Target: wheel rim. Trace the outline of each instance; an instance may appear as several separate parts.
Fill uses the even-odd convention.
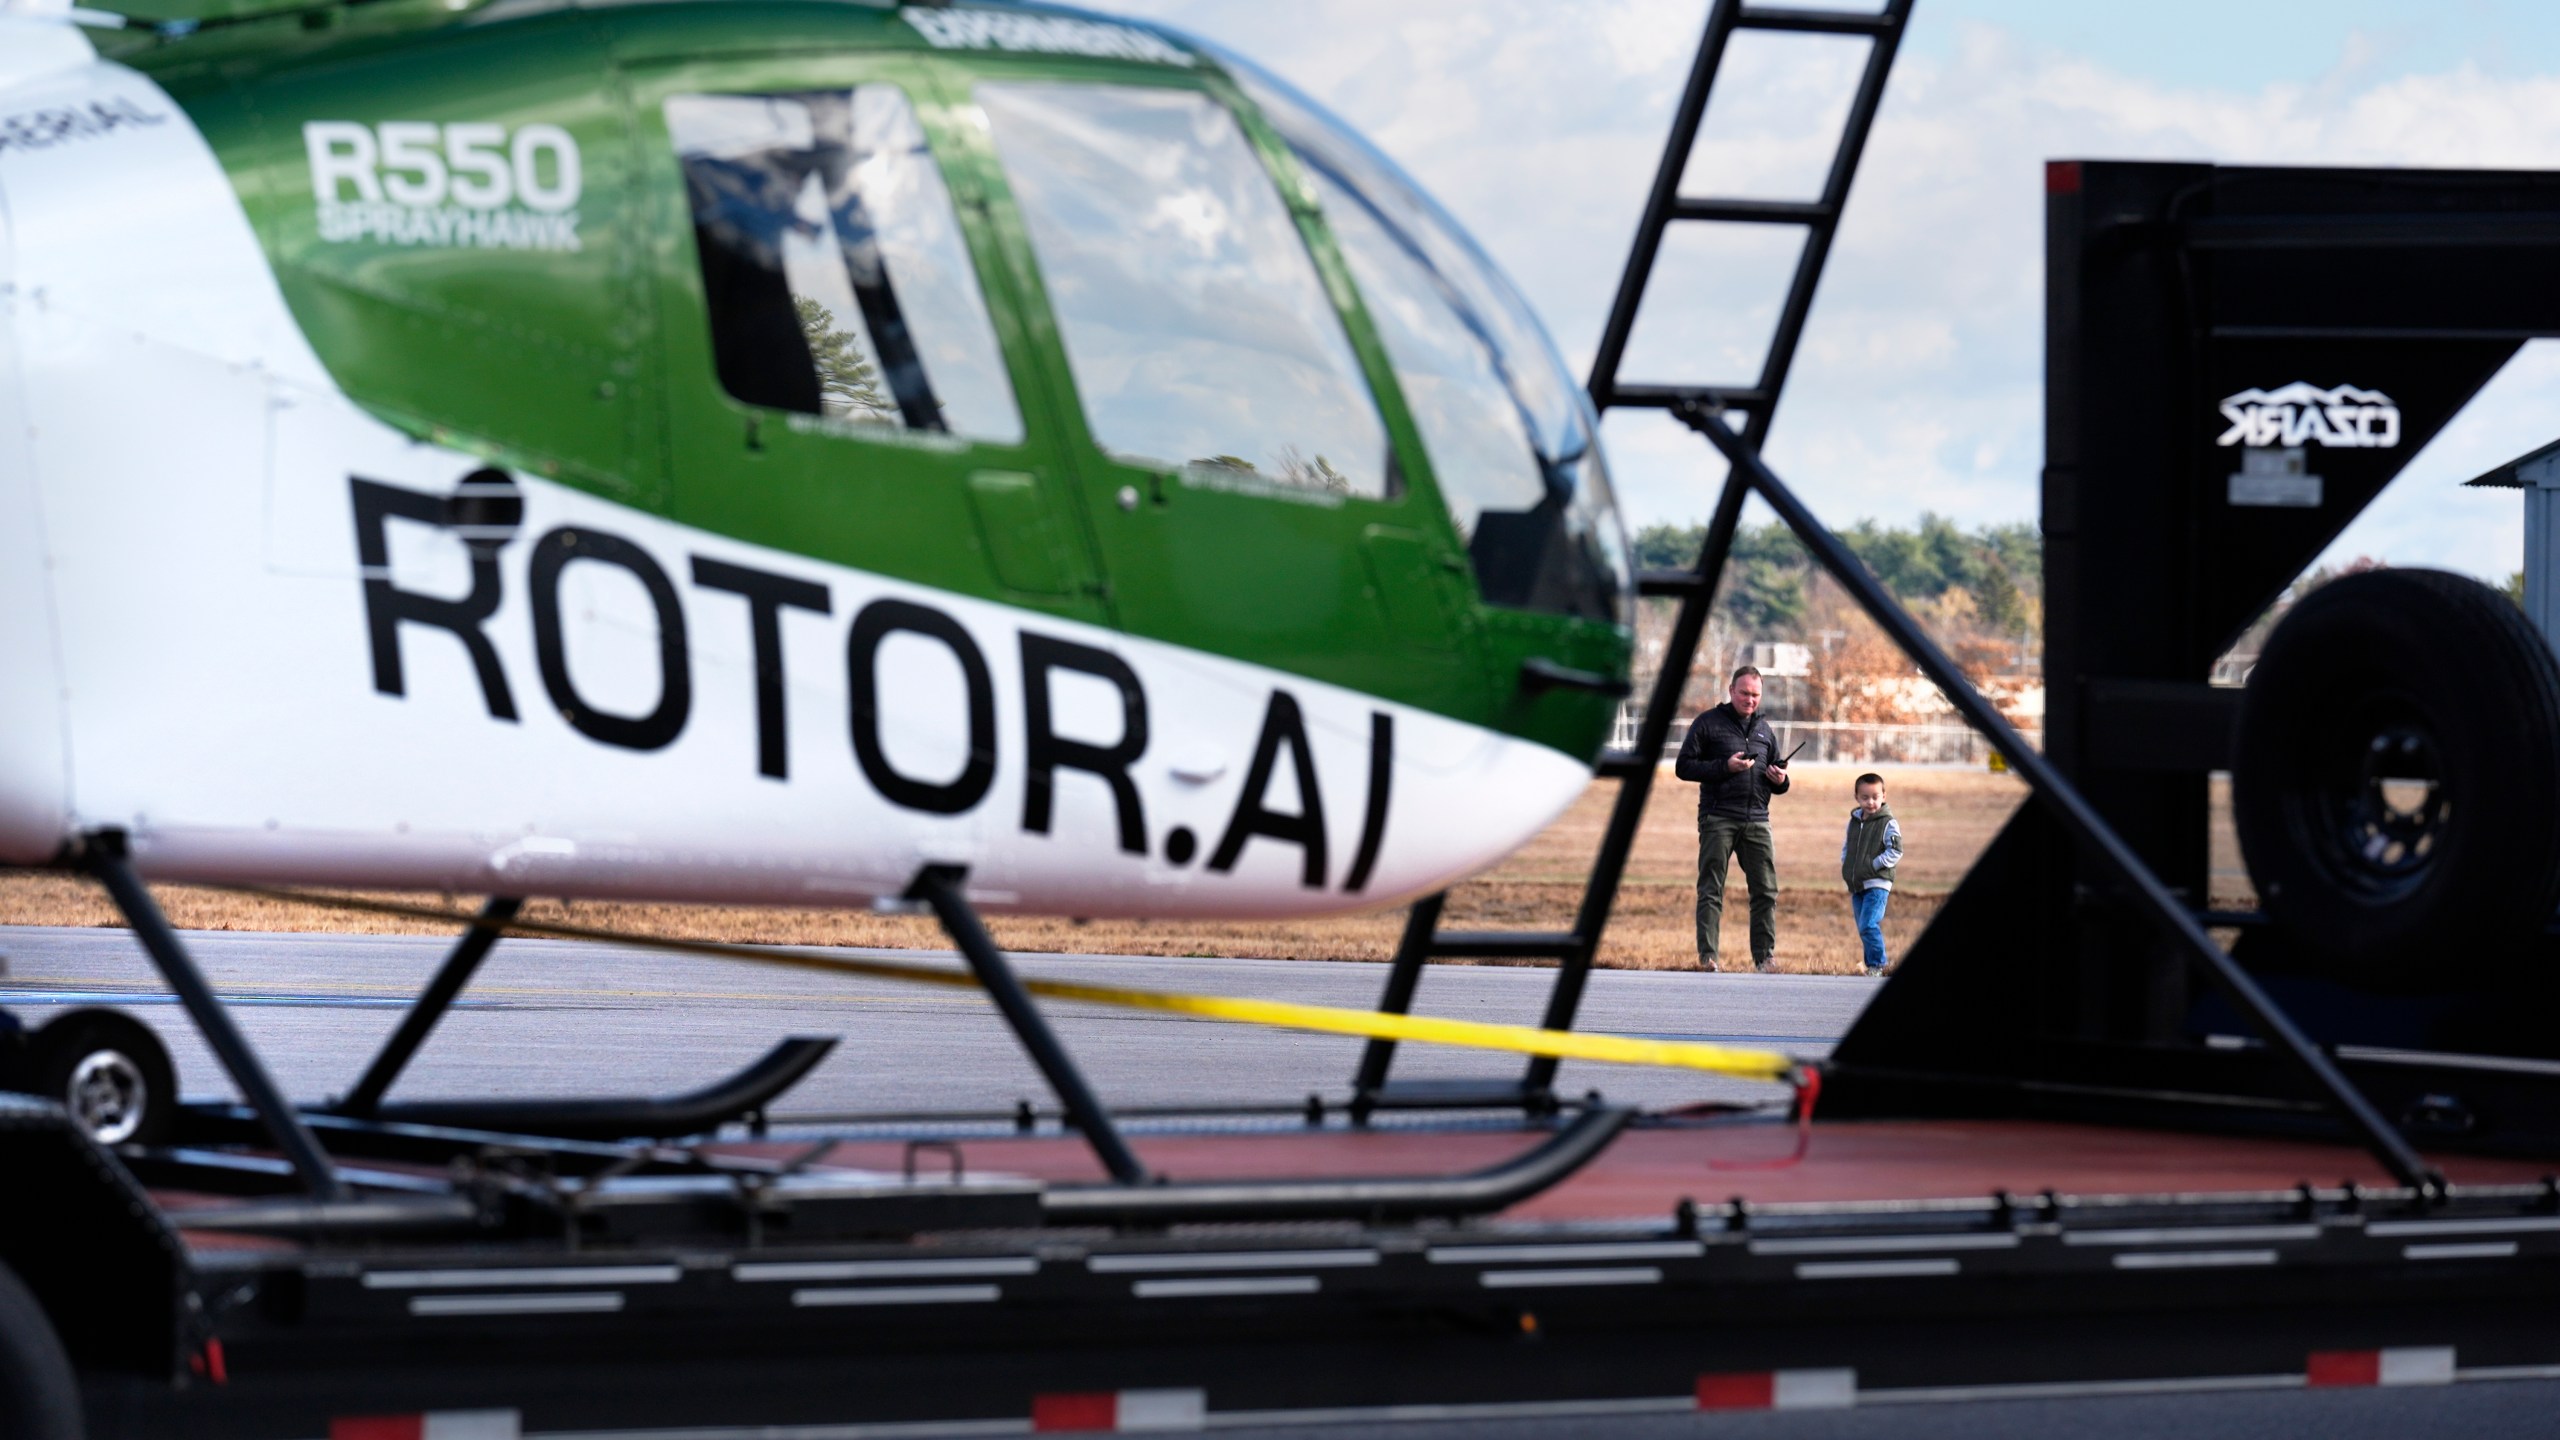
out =
[[[2383,701],[2363,707],[2308,748],[2310,765],[2300,813],[2312,843],[2309,849],[2339,888],[2378,903],[2396,901],[2419,889],[2433,871],[2453,814],[2433,729],[2403,702]]]
[[[147,1084],[139,1064],[119,1050],[101,1049],[82,1057],[72,1069],[64,1100],[73,1117],[101,1144],[115,1144],[132,1138],[141,1129],[148,1107]]]

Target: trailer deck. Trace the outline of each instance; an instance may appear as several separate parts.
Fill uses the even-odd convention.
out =
[[[2387,1186],[2392,1183],[2367,1152],[2343,1145],[2027,1120],[1850,1120],[1816,1123],[1801,1161],[1790,1161],[1794,1133],[1782,1123],[1746,1118],[1685,1120],[1665,1117],[1640,1122],[1564,1182],[1500,1212],[1506,1222],[1598,1222],[1667,1217],[1682,1200],[1719,1204],[1737,1196],[1754,1205],[1981,1199],[1992,1195],[2187,1196],[2292,1190],[2304,1184]],[[1548,1135],[1511,1126],[1423,1127],[1411,1126],[1130,1134],[1131,1143],[1151,1172],[1182,1181],[1473,1170],[1512,1157]],[[1089,1148],[1074,1136],[970,1136],[947,1141],[970,1171],[1024,1176],[1059,1185],[1105,1180]],[[2458,1185],[2535,1185],[2553,1171],[2549,1163],[2466,1155],[2431,1156]],[[898,1172],[911,1140],[853,1138],[833,1141],[813,1166]],[[771,1140],[715,1143],[715,1152],[795,1159],[818,1141]]]
[[[1336,1416],[1562,1414],[1885,1402],[1933,1393],[2038,1394],[2444,1381],[2560,1372],[2560,1190],[2534,1162],[2446,1154],[2446,1197],[2393,1188],[2371,1158],[2348,1146],[2018,1121],[1837,1122],[1817,1125],[1802,1162],[1769,1168],[1792,1148],[1791,1127],[1763,1117],[1648,1117],[1555,1189],[1482,1219],[1145,1226],[973,1225],[896,1235],[795,1238],[778,1175],[882,1195],[947,1196],[955,1178],[1019,1200],[1102,1181],[1092,1150],[1074,1135],[777,1136],[677,1146],[616,1173],[552,1179],[560,1224],[399,1236],[380,1223],[297,1235],[194,1229],[193,1216],[237,1212],[251,1197],[158,1191],[204,1339],[186,1386],[93,1372],[88,1380],[93,1435],[362,1436],[374,1417],[486,1415],[499,1433],[872,1434],[1179,1428]],[[1185,1182],[1489,1166],[1553,1139],[1557,1125],[1404,1122],[1391,1130],[1225,1126],[1131,1136],[1146,1163]],[[494,1166],[344,1160],[353,1206],[484,1191]],[[777,1186],[697,1185],[664,1172],[681,1156]]]

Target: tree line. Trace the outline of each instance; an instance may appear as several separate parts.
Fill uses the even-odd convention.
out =
[[[2039,626],[2042,605],[2041,542],[2034,523],[2023,521],[1964,530],[1947,517],[1925,512],[1914,527],[1888,526],[1869,518],[1837,533],[1895,598],[1919,611],[1961,612],[1973,621],[1966,628],[1997,636],[2028,636]],[[1783,522],[1738,528],[1718,599],[1717,616],[1738,632],[1766,639],[1792,639],[1807,627],[1817,596],[1815,564]],[[1645,568],[1685,568],[1695,562],[1704,538],[1704,525],[1655,524],[1639,530],[1634,543],[1638,564]]]
[[[1690,715],[1722,698],[1724,674],[1747,659],[1774,660],[1753,647],[1772,643],[1802,645],[1803,653],[1766,677],[1772,707],[1799,720],[1892,724],[1937,721],[1943,708],[1930,685],[1781,523],[1773,521],[1738,529],[1680,709]],[[1857,557],[1932,635],[1975,683],[2005,709],[2038,705],[2043,592],[2040,535],[2028,521],[1966,529],[1940,514],[1924,513],[1913,526],[1885,525],[1869,519],[1837,532]],[[1636,559],[1645,569],[1693,566],[1704,537],[1704,525],[1655,524],[1635,536]],[[1664,653],[1674,602],[1651,599],[1639,614],[1637,669],[1645,684]],[[2035,716],[2022,711],[2011,717],[2032,725]]]

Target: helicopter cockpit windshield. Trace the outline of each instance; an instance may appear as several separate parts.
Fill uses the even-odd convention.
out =
[[[1036,250],[1087,421],[1102,448],[1129,461],[1177,468],[1193,479],[1382,498],[1392,491],[1388,438],[1350,345],[1288,212],[1232,114],[1205,93],[1187,90],[1089,84],[989,83],[975,89]]]
[[[1430,454],[1436,478],[1468,550],[1487,604],[1624,623],[1631,612],[1632,575],[1629,551],[1596,441],[1596,418],[1521,296],[1447,215],[1380,153],[1289,87],[1233,53],[1218,57],[1295,153],[1315,185],[1319,203],[1361,290]]]

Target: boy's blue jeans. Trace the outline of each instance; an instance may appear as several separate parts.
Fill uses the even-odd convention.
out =
[[[1880,888],[1861,889],[1853,899],[1855,924],[1862,943],[1864,968],[1871,973],[1882,970],[1888,962],[1881,928],[1892,891]]]

